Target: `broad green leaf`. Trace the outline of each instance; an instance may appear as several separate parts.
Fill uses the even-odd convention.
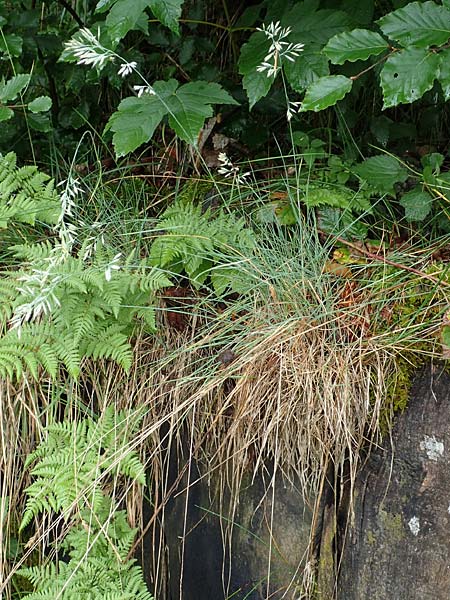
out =
[[[350,90],[352,86],[352,80],[342,75],[331,75],[316,80],[307,90],[301,106],[301,111],[307,111],[312,110],[317,112],[335,104],[345,96]]]
[[[450,326],[445,324],[442,328],[441,332],[441,336],[443,345],[449,348],[450,348]],[[448,356],[445,357],[448,358]]]
[[[32,129],[42,132],[46,133],[47,132],[52,131],[53,127],[49,114],[38,113],[34,114],[30,112],[27,117],[28,123]]]
[[[101,13],[105,12],[111,8],[111,6],[118,0],[99,0],[95,8],[95,12],[97,13]]]
[[[350,210],[344,210],[329,206],[323,206],[316,210],[317,214],[317,220],[320,230],[330,235],[336,235],[345,239],[366,239],[368,230],[366,225],[356,218]]]
[[[114,132],[113,139],[116,155],[119,157],[124,156],[151,139],[155,130],[167,112],[164,96],[168,96],[176,90],[177,83],[172,80],[168,82],[156,82],[153,89],[158,90],[158,95],[143,94],[140,98],[128,97],[120,103],[118,109],[110,118],[105,129],[110,129]],[[166,83],[168,88],[164,89]]]
[[[327,43],[330,38],[337,34],[350,28],[353,23],[349,15],[342,11],[330,9],[319,10],[315,12],[307,11],[305,15],[301,1],[287,15],[284,20],[284,24],[289,25],[292,29],[292,33],[289,37],[289,41],[296,43],[303,43],[307,46],[312,44],[322,46]],[[302,14],[300,17],[299,10]]]
[[[360,0],[356,3],[355,0],[342,0],[340,6],[341,10],[347,12],[356,23],[362,25],[369,25],[373,19],[374,11],[374,0]]]
[[[149,0],[149,6],[156,18],[164,25],[171,29],[174,33],[179,34],[179,28],[178,21],[181,16],[183,0]]]
[[[13,77],[6,82],[5,82],[3,78],[0,82],[0,102],[6,102],[15,100],[20,93],[24,90],[29,83],[31,76],[28,74],[20,74]]]
[[[197,145],[198,137],[205,121],[209,117],[213,114],[211,104],[238,104],[219,84],[200,81],[196,81],[184,85],[177,89],[174,95],[168,99],[169,115],[169,124],[181,139],[195,146]]]
[[[450,49],[446,49],[440,52],[441,62],[440,70],[438,78],[442,88],[445,100],[448,101],[450,98]]]
[[[402,51],[394,53],[386,62],[381,72],[380,77],[384,100],[383,109],[403,103],[410,103],[422,97],[425,92],[432,88],[435,79],[439,74],[441,59],[440,54],[432,53],[425,49],[412,47]]]
[[[121,102],[116,113],[112,115],[108,122],[106,129],[110,129],[114,132],[113,141],[117,156],[123,156],[137,148],[142,144],[150,140],[156,128],[165,116],[169,114],[169,123],[182,140],[196,146],[198,136],[207,117],[212,116],[212,104],[238,104],[219,84],[199,81],[186,84],[178,88],[178,82],[174,80],[156,82],[153,86],[153,94],[144,94],[139,98],[133,97],[127,98]]]
[[[445,159],[444,155],[440,153],[436,152],[431,153],[427,154],[421,158],[421,163],[424,168],[430,168],[433,174],[438,175],[441,167]]]
[[[397,40],[404,46],[414,45],[417,47],[425,48],[431,46],[438,46],[447,42],[450,37],[450,11],[446,8],[437,4],[433,1],[425,2],[413,2],[393,12],[389,13],[377,21],[383,33],[392,39]]]
[[[423,221],[429,214],[432,208],[433,199],[430,194],[422,190],[420,186],[416,186],[415,188],[404,194],[400,200],[400,204],[405,208],[405,216],[408,221]]]
[[[120,40],[131,30],[140,28],[140,23],[144,10],[149,6],[150,0],[117,0],[106,17],[106,24],[109,36],[115,44]]]
[[[377,141],[384,147],[386,146],[390,138],[390,131],[393,121],[387,117],[383,115],[372,118],[370,125],[370,130],[373,135]]]
[[[408,178],[408,170],[395,158],[388,155],[379,155],[370,158],[354,168],[354,172],[362,179],[367,181],[370,186],[380,193],[388,193],[394,196],[394,183],[403,182]]]
[[[15,34],[7,34],[0,37],[0,51],[13,57],[19,57],[22,53],[22,49],[23,39],[19,36]]]
[[[294,62],[286,61],[284,64],[284,69],[288,82],[295,91],[301,92],[317,80],[325,76],[329,75],[329,70],[328,61],[326,57],[318,51],[305,49]]]
[[[268,77],[265,72],[261,73],[257,71],[257,67],[263,62],[269,48],[269,42],[263,32],[256,32],[250,36],[249,41],[242,46],[238,64],[240,74],[243,75],[243,86],[246,91],[249,101],[250,109],[254,106],[256,102],[267,95],[274,81],[274,77]]]
[[[388,43],[378,33],[364,29],[355,29],[355,30],[338,34],[329,40],[323,51],[333,64],[342,64],[347,61],[365,60],[372,55],[377,55],[388,49]]]
[[[50,109],[52,105],[52,101],[50,97],[46,96],[41,96],[36,98],[31,102],[29,103],[28,108],[31,112],[36,113],[44,112]]]
[[[0,122],[8,120],[14,116],[14,111],[9,108],[4,106],[0,106]]]

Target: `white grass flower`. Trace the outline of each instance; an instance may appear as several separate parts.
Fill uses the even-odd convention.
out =
[[[115,269],[117,271],[121,269],[121,267],[118,263],[119,260],[121,256],[121,253],[117,253],[111,261],[107,266],[105,270],[105,277],[106,281],[110,281],[112,277],[112,273]]]
[[[130,62],[126,62],[122,63],[118,71],[118,75],[119,75],[124,78],[125,77],[129,75],[136,69],[137,65],[138,64],[134,61]]]
[[[221,152],[218,156],[218,160],[221,165],[218,169],[218,173],[222,175],[226,178],[232,178],[238,183],[246,183],[247,179],[250,175],[250,172],[241,173],[239,166],[234,165],[225,153]]]
[[[288,121],[291,121],[292,117],[300,111],[301,106],[302,102],[297,102],[289,101],[286,116]]]
[[[114,52],[104,47],[96,36],[88,28],[83,28],[68,42],[64,43],[66,51],[72,54],[77,60],[77,64],[90,66],[92,67],[103,68],[106,62],[114,60],[115,56]]]
[[[263,24],[262,28],[257,28],[257,30],[263,32],[271,42],[268,53],[262,62],[257,68],[257,72],[266,72],[268,77],[275,77],[281,66],[282,60],[285,59],[293,63],[304,49],[304,44],[300,43],[291,43],[284,40],[292,31],[290,27],[281,27],[279,20],[276,23],[272,22],[268,25]]]
[[[155,95],[156,95],[155,92],[151,86],[147,85],[134,85],[133,88],[139,98],[144,94]]]

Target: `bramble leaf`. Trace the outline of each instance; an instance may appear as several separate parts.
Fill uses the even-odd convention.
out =
[[[433,199],[429,193],[422,190],[420,186],[418,186],[404,194],[400,200],[400,204],[405,208],[405,216],[408,221],[423,221],[429,214],[431,212]]]
[[[134,0],[131,2],[128,0],[116,0],[106,18],[106,26],[111,40],[116,43],[124,37],[130,30],[137,29],[142,29],[142,25],[146,31],[147,23],[143,19],[145,9],[149,6],[149,0]]]
[[[116,111],[109,120],[106,127],[114,132],[113,141],[117,156],[123,156],[137,148],[142,144],[150,140],[156,128],[165,116],[169,114],[169,124],[183,140],[196,146],[198,136],[205,121],[212,113],[212,104],[238,104],[219,84],[201,81],[192,82],[178,87],[178,82],[172,79],[168,81],[158,81],[153,85],[152,93],[146,93],[139,97],[130,97],[123,100]]]
[[[149,0],[149,6],[156,18],[164,25],[171,29],[174,33],[179,34],[179,30],[178,21],[181,16],[183,0]]]
[[[379,155],[367,159],[362,163],[354,168],[354,172],[362,179],[366,180],[368,184],[380,193],[385,193],[394,194],[394,183],[403,182],[408,178],[408,171],[395,157],[387,155]]]

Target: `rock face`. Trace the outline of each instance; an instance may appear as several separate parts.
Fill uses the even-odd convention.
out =
[[[233,508],[233,503],[228,499],[222,499],[221,507],[217,504],[214,481],[208,486],[204,480],[190,487],[188,503],[184,493],[177,496],[167,507],[165,519],[165,533],[168,550],[171,600],[261,600],[269,597],[273,600],[292,600],[299,597],[297,584],[305,561],[311,523],[311,511],[304,503],[299,490],[277,478],[274,491],[260,477],[242,486],[238,504]],[[181,596],[180,587],[183,528],[186,505],[187,509]],[[185,482],[181,489],[187,488]]]
[[[390,446],[387,440],[385,450],[374,452],[362,472],[357,483],[354,527],[349,527],[345,542],[343,560],[338,583],[337,600],[449,600],[450,596],[450,376],[440,368],[431,367],[420,373],[413,384],[409,403],[405,413],[397,417]]]

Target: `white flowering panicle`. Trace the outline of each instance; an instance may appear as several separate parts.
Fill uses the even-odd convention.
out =
[[[118,70],[118,75],[124,78],[134,72],[137,67],[136,61],[124,61],[116,53],[102,45],[99,39],[100,33],[99,31],[96,37],[88,28],[83,28],[68,42],[65,45],[65,49],[75,57],[78,65],[84,65],[102,69],[107,62],[113,62],[117,59],[122,60],[121,64]]]
[[[245,183],[247,179],[250,175],[250,172],[240,173],[240,169],[239,166],[233,164],[224,152],[218,154],[218,160],[221,165],[218,170],[218,173],[222,175],[226,178],[232,178],[239,183]]]
[[[124,78],[125,77],[129,75],[137,68],[137,64],[134,60],[130,62],[126,62],[122,63],[118,71],[118,75],[119,75]]]
[[[77,59],[77,64],[81,65],[85,65],[93,67],[103,68],[108,61],[112,61],[116,58],[114,52],[104,47],[96,36],[87,28],[82,28],[75,37],[65,44],[65,49],[73,54]]]
[[[121,253],[117,253],[113,258],[107,266],[104,273],[106,281],[110,281],[112,276],[112,272],[115,270],[117,271],[121,269],[119,262],[121,255]]]
[[[144,94],[152,95],[156,95],[154,90],[153,89],[150,85],[134,85],[133,88],[139,98]]]
[[[262,73],[266,71],[267,77],[275,77],[281,66],[282,58],[294,63],[295,60],[304,49],[304,44],[300,43],[291,43],[286,41],[286,39],[292,31],[290,27],[282,28],[279,21],[275,23],[271,22],[268,26],[264,25],[257,29],[265,34],[271,42],[269,50],[262,63],[257,67],[257,71]]]
[[[288,121],[291,121],[292,117],[300,111],[302,102],[299,102],[289,101],[288,104],[287,112],[286,116]]]

